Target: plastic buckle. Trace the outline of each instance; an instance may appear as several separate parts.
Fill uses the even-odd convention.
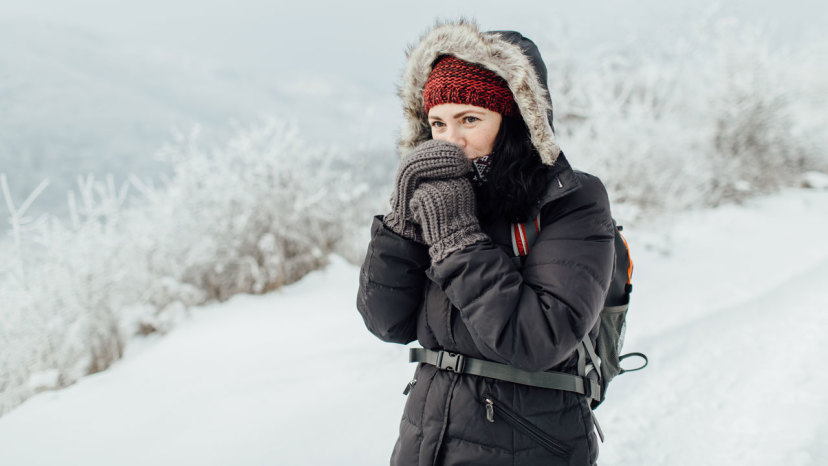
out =
[[[601,384],[596,381],[589,379],[588,385],[590,388],[590,392],[588,397],[595,400],[601,400]]]
[[[440,369],[445,370],[452,371],[456,373],[462,373],[465,363],[465,357],[461,354],[444,351],[440,351],[438,354],[436,366]]]

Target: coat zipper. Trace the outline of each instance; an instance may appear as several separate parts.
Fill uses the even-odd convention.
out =
[[[417,382],[416,376],[408,383],[404,390],[403,395],[408,395],[410,391]]]
[[[486,395],[485,399],[486,417],[489,422],[494,422],[495,409],[501,414],[503,419],[513,428],[525,434],[550,451],[555,454],[564,457],[568,457],[570,453],[569,449],[558,441],[552,438],[540,430],[540,429],[498,402],[495,408],[495,401],[492,397]]]

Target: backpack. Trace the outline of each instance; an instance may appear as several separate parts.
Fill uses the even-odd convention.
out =
[[[587,395],[590,399],[593,410],[604,401],[609,382],[617,375],[642,369],[649,363],[646,355],[636,352],[621,355],[626,329],[626,319],[632,288],[631,280],[633,268],[633,264],[627,242],[621,233],[623,229],[613,218],[615,237],[615,254],[610,285],[604,305],[600,313],[598,337],[594,346],[588,335],[577,348],[579,376],[597,379],[600,389],[598,394],[592,393]],[[540,232],[540,213],[536,218],[524,223],[515,223],[511,225],[511,234],[514,260],[520,268]],[[643,358],[644,364],[632,369],[624,369],[620,363],[625,359],[633,356]]]

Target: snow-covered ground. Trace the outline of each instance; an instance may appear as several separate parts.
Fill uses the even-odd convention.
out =
[[[405,399],[401,393],[414,368],[406,362],[406,347],[382,343],[366,331],[355,308],[358,268],[334,256],[331,265],[280,291],[263,296],[238,296],[225,303],[194,310],[192,318],[170,333],[131,344],[124,359],[105,372],[90,376],[64,390],[40,393],[0,419],[0,465],[167,465],[211,464],[350,465],[387,464]],[[633,301],[625,350],[647,352],[651,365],[645,370],[616,378],[597,414],[607,435],[599,463],[632,465],[763,464],[809,465],[828,464],[828,375],[821,369],[828,326],[828,243],[823,238],[828,225],[828,191],[791,190],[778,195],[713,210],[679,215],[670,221],[625,230],[635,261]]]

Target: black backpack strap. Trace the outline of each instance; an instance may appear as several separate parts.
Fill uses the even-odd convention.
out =
[[[619,356],[619,365],[625,359],[631,357],[637,357],[643,359],[644,363],[638,367],[631,369],[624,369],[622,366],[620,373],[632,372],[640,370],[644,368],[648,365],[648,360],[647,356],[642,353],[638,352],[632,352],[634,353],[629,353]]]
[[[473,358],[457,353],[445,351],[435,351],[422,348],[411,348],[409,352],[409,362],[421,362],[433,365],[440,369],[461,374],[469,374],[501,380],[530,386],[574,392],[592,398],[600,399],[601,387],[597,382],[585,377],[561,372],[551,371],[531,372],[519,369],[509,365]]]

